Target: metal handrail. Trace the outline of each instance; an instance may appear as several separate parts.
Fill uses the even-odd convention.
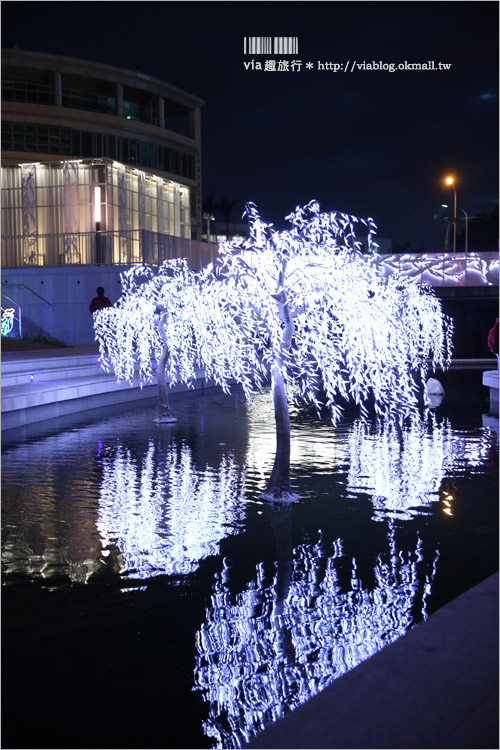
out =
[[[11,302],[16,305],[20,307],[19,303],[8,295],[3,291],[1,291],[1,295],[3,296]]]
[[[24,284],[20,283],[9,284],[10,287],[16,287],[23,288],[41,301],[48,306],[49,309],[52,309],[52,304],[42,297],[37,293],[29,287]],[[3,291],[2,292],[3,295],[10,299]],[[18,305],[18,303],[11,299],[11,301]]]

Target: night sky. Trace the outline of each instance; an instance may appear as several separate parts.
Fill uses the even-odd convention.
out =
[[[248,199],[257,203],[264,219],[282,227],[284,216],[297,205],[316,198],[324,210],[339,210],[365,217],[373,216],[382,237],[434,251],[443,250],[445,229],[443,203],[452,203],[453,192],[443,182],[449,172],[457,177],[458,213],[490,213],[498,202],[498,3],[488,2],[2,2],[2,46],[90,59],[154,75],[203,99],[203,193],[236,200],[233,221],[239,218]],[[243,37],[298,36],[297,55],[244,55]],[[424,63],[431,61],[451,64],[450,70],[388,72],[356,68],[359,64]],[[262,71],[245,69],[244,62],[273,60],[302,61],[300,71]],[[349,65],[349,71],[317,70],[318,62]]]

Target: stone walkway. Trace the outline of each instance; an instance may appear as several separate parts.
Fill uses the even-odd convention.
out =
[[[7,430],[74,413],[116,404],[157,397],[158,389],[155,380],[142,388],[138,378],[132,383],[117,383],[114,374],[107,374],[100,366],[97,346],[82,346],[60,349],[7,352],[2,355],[2,430]],[[200,368],[195,389],[206,386],[204,372]],[[188,388],[182,384],[171,388],[171,393],[183,392]]]
[[[498,683],[499,656],[498,603],[498,572],[436,612],[426,621],[334,682],[323,691],[270,727],[249,743],[248,748],[369,749],[415,748],[419,750],[441,748],[495,749],[499,747],[499,706]]]

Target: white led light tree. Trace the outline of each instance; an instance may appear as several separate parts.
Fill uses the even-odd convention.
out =
[[[137,372],[141,385],[153,379],[153,362],[157,362],[158,389],[160,407],[158,421],[165,422],[176,421],[169,407],[167,384],[167,366],[175,362],[178,368],[170,368],[170,374],[173,381],[178,377],[188,380],[195,378],[191,330],[184,303],[188,303],[190,287],[189,270],[185,263],[171,263],[167,262],[156,276],[149,267],[137,266],[122,274],[122,295],[115,306],[101,310],[94,315],[95,337],[99,344],[103,366],[107,369],[113,369],[118,381],[133,382]]]
[[[166,261],[156,274],[150,267],[137,266],[122,274],[122,294],[115,306],[98,311],[94,316],[95,337],[99,344],[103,368],[114,371],[118,381],[133,382],[136,376],[142,385],[153,380],[155,362],[158,381],[159,405],[158,422],[176,422],[168,401],[168,388],[179,382],[191,384],[196,380],[198,368],[204,367],[205,376],[229,391],[228,379],[235,376],[249,394],[253,383],[252,375],[256,362],[252,347],[239,333],[237,324],[212,297],[212,287],[220,285],[209,271],[192,272],[184,259]]]
[[[174,421],[168,405],[167,384],[194,382],[197,367],[204,367],[206,377],[228,390],[232,378],[242,385],[247,397],[270,380],[274,404],[277,438],[275,462],[263,498],[288,502],[295,498],[290,485],[290,424],[288,402],[302,400],[314,404],[318,411],[326,404],[335,424],[342,412],[342,401],[353,400],[360,405],[362,418],[368,414],[366,404],[372,403],[378,419],[399,423],[418,412],[420,390],[429,369],[445,368],[450,360],[452,323],[442,313],[440,303],[431,290],[394,273],[385,279],[383,268],[375,268],[360,251],[354,232],[356,223],[364,224],[371,243],[374,222],[339,213],[322,213],[315,201],[287,216],[291,229],[278,232],[262,221],[253,203],[247,204],[250,239],[221,244],[217,262],[197,274],[189,270],[186,261],[169,261],[156,273],[141,266],[123,275],[124,290],[118,304],[94,315],[94,324],[105,366],[112,367],[119,380],[133,380],[136,366],[142,384],[153,379],[153,362],[157,361],[161,421]]]
[[[377,419],[402,423],[404,419],[418,413],[420,387],[425,383],[428,369],[445,368],[450,360],[452,324],[442,313],[440,303],[431,290],[395,274],[385,279],[361,253],[355,238],[355,224],[361,223],[368,229],[369,243],[375,227],[371,219],[364,220],[341,213],[322,213],[314,201],[288,215],[291,229],[278,232],[262,221],[254,205],[246,204],[251,234],[248,240],[222,244],[213,271],[222,283],[213,284],[212,298],[217,297],[219,308],[226,312],[228,321],[237,321],[239,334],[253,344],[254,373],[258,379],[270,377],[276,420],[277,442],[275,462],[263,498],[288,502],[295,498],[290,485],[290,425],[288,402],[302,400],[314,404],[319,411],[324,403],[329,409],[334,423],[340,418],[343,400],[353,400],[360,405],[361,416],[367,416],[367,402],[372,402]]]

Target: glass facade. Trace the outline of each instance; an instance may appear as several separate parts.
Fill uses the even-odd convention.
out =
[[[72,75],[63,73],[61,77],[62,93],[62,105],[66,107],[104,113],[105,114],[117,114],[116,89],[116,85],[110,82],[87,77],[79,75]]]
[[[114,115],[121,115],[130,120],[166,127],[189,137],[193,137],[189,120],[190,109],[166,98],[162,106],[158,95],[137,87],[123,86],[123,112],[118,109],[117,83],[83,75],[63,73],[61,75],[61,96],[59,104],[65,107]],[[20,67],[5,65],[2,69],[2,100],[51,105],[56,105],[56,72],[30,67]],[[164,107],[163,124],[160,111]]]
[[[26,164],[4,167],[2,171],[2,229],[4,266],[8,266],[108,263],[142,263],[145,237],[158,234],[190,239],[190,193],[188,187],[107,159]]]
[[[17,67],[6,65],[2,67],[2,101],[26,102],[29,103],[55,105],[55,77],[53,72],[34,68]]]
[[[182,151],[143,140],[69,128],[5,121],[2,125],[2,150],[29,153],[43,153],[80,158],[108,158],[142,167],[156,169],[190,179],[195,179],[195,156]]]
[[[135,88],[125,86],[123,89],[123,112],[124,116],[130,119],[148,123],[158,124],[156,117],[153,116],[154,104],[152,95],[145,91]]]
[[[15,165],[28,161],[108,160],[126,165],[127,169],[159,174],[166,182],[189,184],[190,199],[186,202],[180,188],[176,200],[184,206],[175,225],[176,237],[183,237],[187,223],[191,226],[191,239],[201,238],[201,151],[200,112],[203,102],[196,97],[151,76],[97,63],[40,53],[11,49],[3,51],[2,84],[2,163]],[[149,184],[141,185],[147,205]],[[187,202],[190,221],[181,219]],[[43,178],[37,173],[37,184]],[[133,231],[155,231],[141,228]],[[164,198],[155,198],[163,204]],[[146,218],[144,226],[151,222]]]

